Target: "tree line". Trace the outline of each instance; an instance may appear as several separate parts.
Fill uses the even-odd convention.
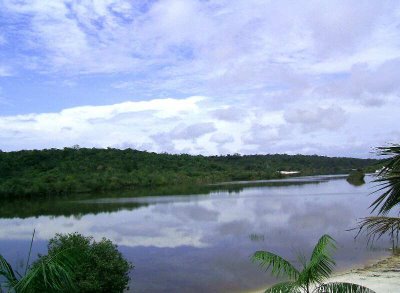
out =
[[[271,179],[284,177],[277,171],[300,171],[300,175],[332,174],[347,173],[354,169],[375,170],[379,160],[317,156],[276,154],[266,155],[246,155],[206,156],[198,155],[157,153],[127,149],[123,150],[110,148],[105,149],[72,147],[61,149],[27,150],[11,152],[0,152],[0,198],[12,198],[63,195],[78,193],[86,193],[127,189],[185,184],[202,184],[226,181]]]

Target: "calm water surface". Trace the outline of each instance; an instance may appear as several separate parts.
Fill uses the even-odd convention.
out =
[[[383,240],[372,247],[367,247],[365,239],[354,240],[355,231],[345,231],[355,226],[358,218],[369,215],[368,207],[374,196],[367,196],[373,189],[373,184],[369,183],[358,187],[352,186],[342,177],[318,176],[279,181],[273,181],[227,185],[192,188],[187,190],[142,191],[138,197],[136,193],[68,200],[4,203],[0,206],[0,252],[22,271],[33,229],[36,228],[35,253],[45,253],[47,241],[57,233],[79,232],[100,239],[105,236],[115,242],[126,257],[134,263],[135,268],[132,272],[131,291],[138,292],[239,292],[260,288],[277,281],[249,261],[249,256],[256,250],[270,250],[294,262],[299,251],[309,254],[319,237],[327,232],[338,241],[338,250],[335,256],[338,270],[361,264],[389,253],[390,242]]]

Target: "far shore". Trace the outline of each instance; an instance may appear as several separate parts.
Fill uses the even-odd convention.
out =
[[[327,282],[345,282],[358,284],[366,287],[378,293],[396,293],[400,292],[400,254],[398,253],[375,261],[362,267],[355,268],[337,273],[327,280]],[[264,292],[266,288],[261,288],[258,290],[249,291],[248,293],[259,293]]]

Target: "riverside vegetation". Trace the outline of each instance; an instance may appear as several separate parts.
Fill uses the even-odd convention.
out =
[[[0,152],[0,198],[14,198],[65,195],[77,193],[87,193],[148,187],[189,184],[204,184],[225,181],[271,179],[284,177],[277,171],[300,171],[300,175],[334,174],[347,173],[354,169],[363,169],[367,172],[376,170],[379,160],[369,159],[341,158],[331,158],[322,156],[288,155],[260,155],[194,156],[186,154],[175,155],[169,154],[160,154],[130,149],[123,150],[115,149],[94,149],[80,148],[76,146],[72,148],[39,150],[28,150],[13,152]]]
[[[128,289],[129,277],[128,273],[133,267],[122,255],[114,244],[109,240],[104,238],[98,242],[94,241],[91,237],[86,237],[78,233],[70,234],[58,234],[49,241],[48,248],[48,254],[40,256],[35,262],[29,264],[31,249],[29,252],[25,270],[22,274],[12,268],[12,267],[0,253],[0,292],[29,293],[42,292],[46,292],[113,293],[120,293]],[[31,248],[33,243],[34,233],[31,242]]]
[[[347,179],[348,180],[346,181],[355,186],[359,186],[366,183],[364,179],[365,175],[363,171],[364,170],[358,169],[353,171],[348,175]]]
[[[302,255],[298,255],[298,260],[302,266],[302,270],[298,270],[293,264],[280,256],[268,251],[258,251],[253,254],[252,261],[258,263],[262,268],[271,269],[271,273],[278,277],[283,276],[290,280],[275,285],[264,292],[267,293],[298,293],[303,292],[308,293],[312,292],[319,293],[370,293],[374,293],[374,291],[360,285],[349,283],[323,283],[332,273],[335,263],[332,257],[332,253],[336,248],[335,240],[328,235],[323,235],[318,241],[314,248],[309,261]]]

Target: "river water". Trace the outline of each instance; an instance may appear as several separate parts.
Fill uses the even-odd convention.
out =
[[[369,194],[374,190],[369,176],[366,184],[359,186],[350,185],[342,176],[317,176],[275,181],[249,182],[177,189],[147,190],[97,196],[82,196],[78,198],[4,203],[0,207],[0,253],[22,272],[33,230],[37,229],[33,248],[34,254],[46,252],[47,240],[57,233],[79,232],[97,239],[108,238],[118,245],[120,250],[135,266],[130,287],[133,292],[242,292],[262,288],[277,281],[250,261],[251,254],[258,250],[270,250],[296,263],[296,255],[301,252],[308,256],[319,237],[324,234],[329,234],[337,241],[338,247],[335,257],[337,264],[336,270],[346,269],[389,254],[390,242],[386,239],[369,246],[363,237],[353,240],[357,231],[346,231],[356,226],[357,219],[369,215],[369,205],[375,196]]]

